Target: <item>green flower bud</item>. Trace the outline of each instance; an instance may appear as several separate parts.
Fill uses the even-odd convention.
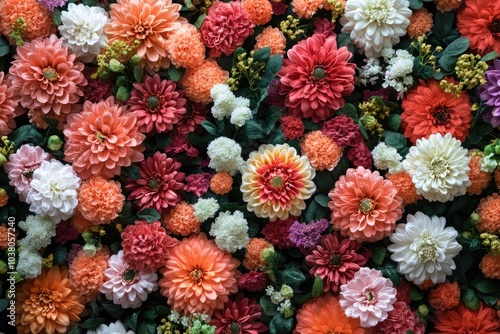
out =
[[[132,67],[136,66],[141,60],[143,58],[139,55],[137,54],[133,56],[129,61],[129,63],[131,66]]]
[[[119,87],[116,96],[117,99],[123,102],[126,102],[130,97],[130,93],[128,89],[126,87],[123,86]]]
[[[370,128],[376,125],[377,121],[375,117],[370,115],[366,115],[361,118],[362,123],[366,128]]]
[[[417,314],[421,317],[426,317],[429,313],[429,308],[425,305],[423,304],[418,307]]]
[[[475,226],[479,220],[480,218],[479,214],[475,212],[473,212],[470,216],[470,221],[473,226]]]
[[[93,237],[92,233],[88,231],[84,231],[82,234],[82,237],[86,243],[90,243],[93,238]]]
[[[8,271],[8,267],[6,263],[4,261],[0,260],[0,274],[4,274]]]
[[[116,79],[116,85],[119,87],[124,86],[128,86],[129,82],[129,81],[126,76],[122,75]]]
[[[48,146],[51,150],[56,151],[60,149],[63,145],[63,141],[56,135],[51,135],[48,140]]]
[[[491,144],[490,144],[486,146],[485,146],[484,150],[484,154],[487,155],[496,153],[495,152],[495,146]]]
[[[267,259],[274,255],[274,253],[275,251],[273,246],[272,245],[261,251],[260,258],[266,261],[267,263]]]
[[[96,246],[87,243],[87,244],[84,245],[83,250],[84,251],[86,255],[91,257],[95,255],[97,251],[97,250]]]
[[[293,316],[294,314],[294,309],[292,308],[286,308],[283,312],[284,319],[285,318],[287,319]]]
[[[280,292],[284,298],[289,299],[293,297],[293,293],[294,293],[293,289],[289,286],[285,284],[283,284],[281,288]]]
[[[111,59],[109,62],[109,68],[112,72],[119,73],[123,72],[125,68],[125,66],[119,62],[119,61],[115,59]]]
[[[7,162],[7,158],[1,153],[0,154],[0,166],[2,166]]]

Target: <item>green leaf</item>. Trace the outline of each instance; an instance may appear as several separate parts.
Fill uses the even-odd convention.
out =
[[[2,312],[8,307],[9,303],[10,302],[6,300],[8,299],[0,299],[0,312]]]
[[[495,306],[497,302],[499,299],[499,297],[494,296],[481,293],[477,293],[478,297],[482,300],[488,305],[491,306]]]
[[[336,113],[338,115],[345,115],[351,118],[355,121],[358,121],[359,116],[358,111],[354,105],[350,103],[346,103],[343,107],[337,110]]]
[[[66,261],[68,254],[67,248],[62,245],[58,245],[53,251],[54,261],[55,264],[59,265],[63,264]]]
[[[500,286],[498,280],[486,279],[482,279],[477,283],[473,285],[479,292],[490,295],[494,295],[500,297]]]
[[[256,61],[266,62],[269,59],[270,55],[270,49],[269,47],[265,47],[263,48],[258,50],[254,52],[253,59]]]
[[[421,0],[410,0],[410,8],[415,10],[418,9],[422,8],[423,6],[423,1]]]
[[[291,318],[285,319],[281,313],[274,316],[269,325],[269,330],[271,334],[284,334],[288,333],[292,330],[293,324],[293,318]]]
[[[469,246],[470,250],[472,251],[480,249],[481,245],[481,241],[479,237],[475,237],[471,242]]]
[[[77,326],[67,334],[80,334],[82,333],[82,329],[81,331],[80,327]]]
[[[315,195],[314,199],[317,203],[323,207],[328,208],[328,204],[330,200],[331,199],[327,196],[323,194],[318,194],[316,195]]]
[[[269,86],[269,85],[281,68],[283,63],[283,58],[279,55],[272,55],[267,62],[265,72],[262,77],[262,80],[257,84],[258,88],[267,90]]]
[[[28,124],[29,125],[24,125],[20,127],[16,130],[10,135],[10,140],[13,141],[16,147],[17,148],[23,144],[28,143],[38,144],[43,142],[43,138],[42,134],[38,131],[34,125]]]
[[[252,139],[258,139],[263,137],[263,130],[261,125],[259,124],[254,120],[247,120],[242,128],[244,133],[247,138]]]
[[[278,314],[277,307],[277,305],[273,304],[268,296],[264,296],[260,298],[260,306],[261,304],[263,314],[270,317],[275,315]]]
[[[135,65],[133,69],[133,72],[134,78],[138,83],[142,83],[144,75],[144,71],[142,67],[138,65]]]
[[[219,135],[218,130],[216,126],[210,122],[206,120],[203,120],[201,124],[206,131],[211,134],[217,136]]]
[[[152,208],[146,208],[138,213],[138,217],[136,217],[140,220],[144,220],[148,222],[149,223],[151,223],[160,219],[161,218],[160,214],[156,209]]]
[[[150,307],[149,307],[144,311],[143,311],[142,315],[143,319],[148,320],[149,320],[153,321],[157,316],[155,311],[154,308]]]
[[[203,14],[199,16],[194,24],[197,28],[200,28],[203,22],[207,15],[208,14],[204,13]]]
[[[132,313],[128,321],[127,322],[128,326],[132,329],[130,330],[136,331],[137,329],[138,318],[139,316],[140,311],[136,311]]]
[[[156,334],[156,325],[154,321],[144,321],[140,323],[138,329],[138,334]]]
[[[338,48],[343,47],[341,46],[346,46],[351,43],[351,39],[349,34],[341,33],[337,35],[337,42]]]
[[[468,288],[462,293],[461,298],[462,300],[466,306],[473,310],[477,310],[479,308],[480,304],[479,298],[475,292],[470,288]]]
[[[94,319],[89,319],[79,324],[79,326],[80,328],[96,330],[95,329],[105,322],[105,318],[92,318]]]
[[[123,315],[126,310],[119,305],[113,304],[102,304],[103,309],[110,315],[116,319],[119,320],[121,319]]]
[[[443,52],[443,56],[446,55],[455,56],[459,56],[465,52],[469,47],[470,46],[470,42],[468,38],[464,37],[460,37],[448,45]]]
[[[273,106],[267,111],[265,120],[263,126],[263,131],[266,136],[270,134],[276,123],[281,117],[282,115],[282,111],[280,108]]]
[[[323,218],[329,215],[330,211],[330,209],[322,206],[315,201],[312,201],[309,205],[306,210],[305,216],[305,220],[309,222],[309,221],[318,220]]]
[[[381,134],[384,136],[384,142],[389,146],[396,148],[396,149],[400,155],[405,156],[408,152],[407,141],[405,137],[401,133],[389,131],[385,131]]]
[[[286,284],[293,288],[296,288],[305,281],[306,278],[302,271],[298,268],[294,267],[290,267],[281,271],[280,274],[282,280],[284,284]]]
[[[413,287],[410,291],[410,299],[413,301],[417,301],[422,300],[422,299],[424,296],[424,292],[421,290],[415,287]]]
[[[385,248],[385,247],[378,246],[373,249],[373,253],[372,258],[375,264],[377,265],[381,265],[383,262],[385,258],[385,256],[387,252]]]
[[[55,9],[53,13],[53,18],[52,18],[54,26],[58,26],[62,25],[61,16],[62,13],[61,12],[59,9]]]
[[[130,97],[130,93],[127,87],[123,86],[119,86],[117,91],[116,96],[117,99],[123,102],[126,102]]]
[[[312,289],[312,297],[316,297],[320,296],[323,292],[324,287],[322,278],[318,276],[315,276],[315,278]]]
[[[184,72],[183,70],[171,65],[168,69],[168,74],[171,80],[175,82],[178,82],[182,76]]]
[[[141,175],[140,176],[140,171],[136,165],[134,164],[133,164],[129,166],[121,169],[122,173],[122,175],[126,177],[127,178],[131,178],[135,180],[139,179]]]
[[[401,281],[401,278],[398,271],[397,270],[397,264],[392,261],[388,261],[382,266],[378,269],[382,272],[383,276],[388,278],[392,281],[394,285],[399,285]]]
[[[480,60],[483,61],[489,61],[497,58],[499,55],[496,51],[492,51],[482,57]]]
[[[393,131],[398,131],[399,128],[401,123],[401,119],[400,115],[396,114],[391,114],[388,119],[387,121],[388,123],[389,129]]]

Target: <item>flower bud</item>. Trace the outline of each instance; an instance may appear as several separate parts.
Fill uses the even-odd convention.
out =
[[[55,151],[58,151],[63,145],[63,141],[56,135],[51,135],[48,140],[48,146],[51,150]]]
[[[112,72],[119,73],[123,72],[125,68],[125,66],[119,62],[119,61],[115,59],[111,59],[109,62],[109,68]]]

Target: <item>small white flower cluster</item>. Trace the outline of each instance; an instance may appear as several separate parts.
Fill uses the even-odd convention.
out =
[[[391,173],[396,173],[403,170],[402,164],[401,163],[402,157],[397,151],[394,147],[387,146],[384,142],[380,142],[372,151],[372,155],[375,167],[380,170],[387,170]]]
[[[270,284],[266,289],[266,295],[270,297],[270,300],[273,304],[278,305],[277,310],[284,315],[285,319],[291,317],[294,313],[294,309],[292,305],[290,300],[293,296],[293,289],[289,286],[284,283],[279,291],[275,291],[274,287]]]
[[[399,93],[397,98],[401,99],[403,95],[413,84],[413,79],[412,75],[413,70],[414,58],[408,51],[400,49],[396,51],[392,49],[383,49],[382,54],[384,60],[388,65],[385,72],[384,79],[384,83],[381,85],[385,88],[391,87]]]
[[[207,149],[207,153],[210,160],[209,167],[214,169],[216,172],[223,171],[227,172],[231,175],[234,175],[241,167],[244,162],[241,156],[242,148],[237,142],[232,139],[222,136],[215,139],[208,145]]]
[[[211,321],[211,317],[207,314],[203,313],[199,313],[195,312],[189,316],[184,316],[186,315],[181,316],[180,313],[172,309],[168,317],[168,320],[173,323],[180,324],[185,327],[187,327],[192,326],[196,321],[201,322],[205,324],[207,324]]]
[[[242,212],[236,211],[232,214],[228,211],[219,214],[212,225],[209,234],[215,237],[215,244],[221,249],[231,253],[243,248],[247,245],[250,240],[248,233],[248,222],[244,217]]]
[[[489,154],[481,158],[481,170],[485,172],[491,173],[497,168],[498,164],[497,160],[494,158],[494,154],[492,153]]]
[[[231,91],[228,85],[224,84],[217,84],[211,88],[211,96],[214,102],[214,104],[211,110],[212,114],[216,119],[221,120],[225,117],[230,117],[230,122],[238,127],[242,127],[246,121],[253,118],[252,110],[249,108],[250,104],[249,99],[242,97],[236,97]]]
[[[360,83],[366,86],[369,83],[374,85],[379,78],[379,75],[383,72],[383,68],[380,64],[380,60],[375,58],[368,59],[363,59],[367,64],[358,68],[359,74],[358,79]]]
[[[199,198],[197,202],[193,206],[194,210],[195,210],[194,214],[197,220],[201,223],[205,221],[210,218],[214,218],[216,213],[220,207],[216,199],[212,198],[202,199],[204,198]]]

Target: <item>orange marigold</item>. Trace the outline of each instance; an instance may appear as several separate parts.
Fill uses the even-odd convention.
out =
[[[343,147],[337,144],[333,139],[325,135],[322,131],[318,130],[317,131],[313,131],[305,135],[300,142],[300,147],[302,154],[306,155],[309,159],[311,166],[317,170],[322,171],[327,170],[331,171],[336,167],[342,156],[343,152]]]
[[[211,59],[206,59],[200,66],[186,70],[186,71],[179,81],[180,86],[184,89],[188,98],[196,102],[199,102],[205,104],[212,102],[212,99],[210,95],[210,91],[213,86],[217,84],[223,83],[229,78],[229,74],[219,66],[215,60]]]
[[[194,26],[190,24],[183,24],[180,28],[176,29],[169,37],[166,46],[167,53],[173,65],[177,67],[192,68],[200,66],[203,62],[205,58],[205,45],[204,45],[201,32]]]
[[[78,208],[84,218],[91,221],[95,224],[108,224],[114,219],[115,219],[122,210],[125,197],[122,193],[120,183],[116,181],[108,180],[100,176],[94,176],[83,182],[79,190],[78,199]]]
[[[222,195],[229,193],[232,189],[233,179],[229,173],[228,172],[220,171],[222,172],[218,172],[211,178],[210,183],[210,188],[215,194]]]
[[[427,278],[422,284],[418,285],[418,288],[421,290],[427,290],[435,286],[435,285],[430,278]]]
[[[251,238],[248,244],[247,243],[245,256],[243,261],[243,265],[246,269],[251,270],[256,270],[264,268],[266,266],[266,262],[261,256],[262,251],[267,248],[273,246],[263,238]]]
[[[494,180],[498,191],[499,190],[500,192],[500,168],[498,168],[496,169],[495,170],[493,174],[494,176]]]
[[[89,220],[85,219],[80,211],[78,209],[74,211],[74,214],[71,220],[73,226],[79,233],[83,233],[83,232],[91,229],[94,224]]]
[[[493,193],[492,195],[485,198],[482,198],[480,202],[476,211],[479,215],[479,220],[476,225],[476,228],[481,232],[495,233],[500,231],[500,195],[497,193]]]
[[[485,277],[495,279],[500,279],[500,255],[496,256],[488,253],[483,256],[483,257],[479,265],[479,267],[484,275]]]
[[[386,178],[391,181],[393,185],[396,189],[398,194],[403,200],[403,205],[405,206],[409,204],[413,204],[422,198],[422,196],[417,194],[415,185],[412,180],[411,176],[405,171],[401,171],[393,174],[386,174]]]
[[[107,279],[104,273],[108,266],[109,252],[106,248],[102,248],[93,256],[88,256],[83,250],[79,251],[77,255],[71,263],[69,273],[69,279],[74,288],[83,296],[85,297],[87,301],[94,299],[99,294],[101,286]]]
[[[7,205],[9,198],[9,196],[5,190],[0,188],[0,208],[5,207],[3,206]]]
[[[434,0],[437,9],[443,13],[446,12],[452,11],[457,9],[462,5],[463,1],[464,0]]]
[[[243,0],[242,3],[243,8],[249,16],[251,21],[257,26],[266,24],[270,21],[273,13],[272,4],[267,0]]]
[[[0,250],[3,250],[8,248],[8,235],[9,237],[8,228],[4,225],[0,225]]]
[[[460,302],[460,289],[457,282],[451,283],[447,281],[437,285],[436,288],[432,289],[429,294],[429,302],[431,306],[438,310],[445,310],[453,308],[458,306]]]
[[[468,174],[471,184],[466,190],[468,195],[477,195],[481,194],[483,190],[487,188],[492,178],[492,174],[484,171],[481,168],[481,163],[482,157],[473,151],[470,154],[470,160],[469,164],[470,170]]]
[[[315,14],[317,10],[323,8],[325,1],[323,0],[292,0],[291,4],[294,12],[296,13],[299,18],[304,19],[302,18],[310,19]]]
[[[277,54],[282,56],[285,54],[286,44],[286,38],[283,33],[280,29],[267,26],[256,38],[256,42],[253,50],[258,50],[265,47],[269,47],[271,56]]]
[[[424,7],[412,13],[410,19],[410,23],[407,29],[408,35],[412,38],[416,38],[429,32],[433,26],[432,14]]]
[[[194,213],[195,211],[192,205],[188,203],[184,202],[179,202],[162,220],[162,224],[166,229],[167,233],[172,233],[177,235],[186,236],[192,233],[200,233],[200,222],[196,218]]]

